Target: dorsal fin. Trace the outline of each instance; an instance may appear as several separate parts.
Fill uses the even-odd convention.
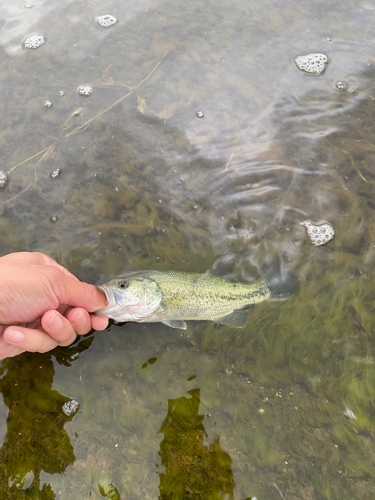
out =
[[[138,271],[138,268],[134,265],[130,263],[129,263],[125,266],[124,270],[124,274],[126,274],[132,272]]]

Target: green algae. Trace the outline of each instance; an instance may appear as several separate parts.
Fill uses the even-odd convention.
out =
[[[200,397],[200,389],[194,389],[188,392],[190,398],[182,397],[168,401],[168,414],[160,429],[164,436],[160,446],[159,454],[164,472],[160,472],[159,498],[165,500],[171,499],[182,500],[188,498],[214,500],[227,496],[233,498],[234,481],[231,466],[231,457],[221,449],[219,440],[216,436],[212,443],[208,445],[204,443],[205,431],[203,423],[204,415],[199,415]]]

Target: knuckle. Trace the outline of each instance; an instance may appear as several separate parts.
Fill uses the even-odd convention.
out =
[[[97,288],[93,285],[85,283],[85,292],[88,298],[90,299],[94,299],[97,293]]]
[[[24,252],[30,256],[32,256],[36,259],[38,259],[40,260],[40,264],[46,264],[48,258],[45,253],[40,252],[36,251],[38,252]]]

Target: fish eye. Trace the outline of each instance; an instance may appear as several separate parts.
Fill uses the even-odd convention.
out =
[[[124,281],[123,282],[119,282],[118,285],[118,287],[122,289],[126,289],[129,285],[128,282]]]

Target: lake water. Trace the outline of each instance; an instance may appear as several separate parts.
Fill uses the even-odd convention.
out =
[[[45,252],[80,278],[96,285],[123,271],[128,263],[143,269],[170,269],[204,272],[219,261],[232,281],[255,281],[277,258],[301,281],[298,294],[285,301],[266,302],[251,308],[247,325],[239,330],[207,322],[189,322],[185,333],[160,324],[111,325],[105,332],[93,332],[70,347],[43,354],[24,354],[0,363],[0,497],[4,499],[124,499],[270,500],[371,499],[375,497],[375,369],[374,365],[375,183],[375,4],[366,1],[292,0],[285,2],[248,0],[32,1],[7,0],[0,5],[0,113],[1,172],[8,173],[8,183],[0,192],[0,254],[24,250]],[[332,226],[336,236],[325,245],[313,246],[301,221]],[[322,71],[312,74],[297,68],[296,57],[321,53]]]

